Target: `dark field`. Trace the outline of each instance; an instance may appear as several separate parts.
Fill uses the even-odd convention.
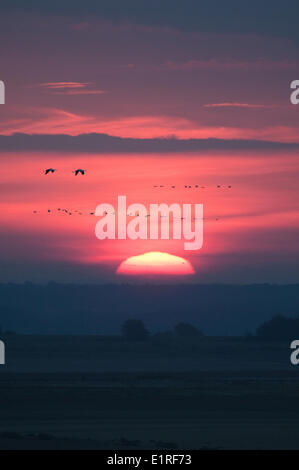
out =
[[[30,336],[12,335],[2,338],[6,346],[6,365],[0,367],[0,445],[1,449],[22,448],[52,448],[157,449],[161,448],[282,449],[299,449],[299,368],[290,365],[289,342],[265,342],[235,338],[205,338],[186,342],[151,340],[143,343],[125,342],[115,337],[83,336]]]

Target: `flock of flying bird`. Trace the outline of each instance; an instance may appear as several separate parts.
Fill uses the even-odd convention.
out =
[[[79,215],[83,215],[83,212],[78,210],[70,211],[70,210],[58,208],[57,211],[63,213],[70,215],[75,214]],[[200,186],[197,184],[195,185],[184,185],[184,189],[193,189],[191,188],[200,189],[205,189],[207,186]],[[56,173],[57,169],[52,168],[48,168],[43,171],[45,175]],[[73,171],[76,177],[78,174],[85,175],[86,170],[80,168]],[[216,186],[218,189],[222,188],[226,188],[230,189],[233,187],[230,185],[218,185]],[[154,185],[153,188],[163,188],[168,187],[163,185]],[[135,217],[135,214],[126,214],[127,217]],[[54,212],[51,208],[46,211],[50,214],[50,213]],[[88,215],[94,215],[94,212],[88,212]],[[169,186],[173,189],[177,187],[174,185]],[[32,212],[37,215],[38,211],[35,210]],[[144,216],[145,217],[150,217],[150,213]],[[160,215],[160,219],[167,216]],[[181,216],[179,219],[183,220],[185,218]],[[214,220],[219,221],[219,217]],[[109,212],[104,213],[107,215]],[[193,220],[197,220],[195,217]],[[136,215],[141,217],[139,214]],[[201,218],[204,219],[209,219],[207,218]]]
[[[83,215],[83,212],[78,210],[74,210],[72,211],[65,209],[58,208],[57,211],[63,213],[70,215],[77,213],[75,214],[79,215]],[[55,209],[47,209],[47,213],[49,214],[54,213]],[[94,215],[94,212],[90,212],[87,214],[91,215]],[[34,210],[33,213],[36,214],[39,212],[36,210]]]
[[[205,186],[200,186],[197,184],[195,185],[184,185],[184,188],[187,189],[192,189],[192,187],[198,189],[204,189],[207,187]],[[87,170],[81,169],[77,169],[72,172],[77,176],[79,174],[84,175],[86,171]],[[44,171],[45,176],[51,173],[53,173],[58,170],[57,169],[49,168]],[[217,185],[217,188],[226,188],[230,189],[233,187],[230,185]],[[157,188],[163,188],[168,186],[160,185],[155,185],[152,187]],[[174,189],[177,187],[174,185],[169,186],[173,189]]]
[[[200,189],[204,189],[208,187],[206,186],[200,186],[197,184],[195,185],[184,185],[184,188],[187,189],[193,189],[191,188]],[[226,188],[230,189],[233,187],[230,185],[218,185],[215,187],[220,188]],[[154,185],[153,188],[166,188],[169,186],[159,185]],[[175,185],[171,185],[170,188],[175,189],[176,189],[176,187]]]
[[[86,171],[87,170],[81,169],[77,169],[72,172],[75,174],[76,177],[78,174],[84,175]],[[45,175],[51,174],[55,172],[56,170],[57,172],[57,169],[49,168],[47,168],[44,172]]]
[[[77,210],[70,211],[66,209],[57,208],[56,211],[70,215],[75,215],[73,214],[79,215],[83,215],[85,214],[81,211]],[[139,214],[134,214],[130,213],[125,215],[128,217],[143,217],[147,218],[152,216],[149,214],[147,214],[143,216]],[[220,219],[218,218],[211,218],[207,217],[199,218],[193,217],[192,220],[214,220],[218,221]],[[48,209],[46,213],[50,214],[55,212],[55,209]],[[175,219],[181,220],[185,220],[187,218],[185,217],[172,217]],[[96,213],[94,212],[88,212],[87,215],[93,215]],[[165,218],[168,216],[160,214],[160,218]],[[39,212],[35,210],[34,209],[33,213],[36,214]],[[105,210],[104,215],[108,215],[108,214],[107,210],[106,212]],[[115,215],[115,212],[112,212],[113,215]]]

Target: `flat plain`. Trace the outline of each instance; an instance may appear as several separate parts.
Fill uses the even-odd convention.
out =
[[[127,342],[115,337],[93,336],[41,336],[9,335],[3,338],[6,348],[6,365],[0,368],[0,449],[7,449],[166,449],[299,449],[299,368],[290,364],[290,350],[288,342],[266,342],[241,338],[207,337],[191,341],[150,340],[145,342]]]

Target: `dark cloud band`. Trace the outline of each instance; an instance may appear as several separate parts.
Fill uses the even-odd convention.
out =
[[[252,0],[248,2],[240,2],[240,0],[212,0],[208,2],[201,0],[162,0],[129,0],[125,2],[121,0],[74,0],[46,0],[42,2],[38,0],[12,0],[0,3],[0,11],[12,11],[19,10],[28,12],[49,13],[71,17],[95,16],[113,21],[126,21],[151,26],[163,26],[174,27],[182,30],[236,34],[257,34],[277,36],[285,36],[298,41],[299,37],[298,19],[298,0],[289,0],[285,3],[281,0],[273,0],[269,2],[258,0]]]
[[[0,152],[50,151],[57,151],[77,153],[130,153],[134,154],[139,153],[173,153],[209,151],[260,150],[268,151],[283,150],[299,150],[299,143],[288,143],[257,140],[228,140],[209,138],[211,139],[186,139],[164,138],[142,139],[124,138],[95,133],[72,136],[63,134],[53,135],[41,135],[37,134],[33,135],[18,133],[8,136],[4,135],[0,135]]]

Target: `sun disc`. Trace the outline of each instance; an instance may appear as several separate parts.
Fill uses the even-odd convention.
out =
[[[190,275],[194,274],[194,269],[190,262],[184,258],[163,252],[150,252],[131,257],[122,262],[117,269],[117,274],[124,275]]]

